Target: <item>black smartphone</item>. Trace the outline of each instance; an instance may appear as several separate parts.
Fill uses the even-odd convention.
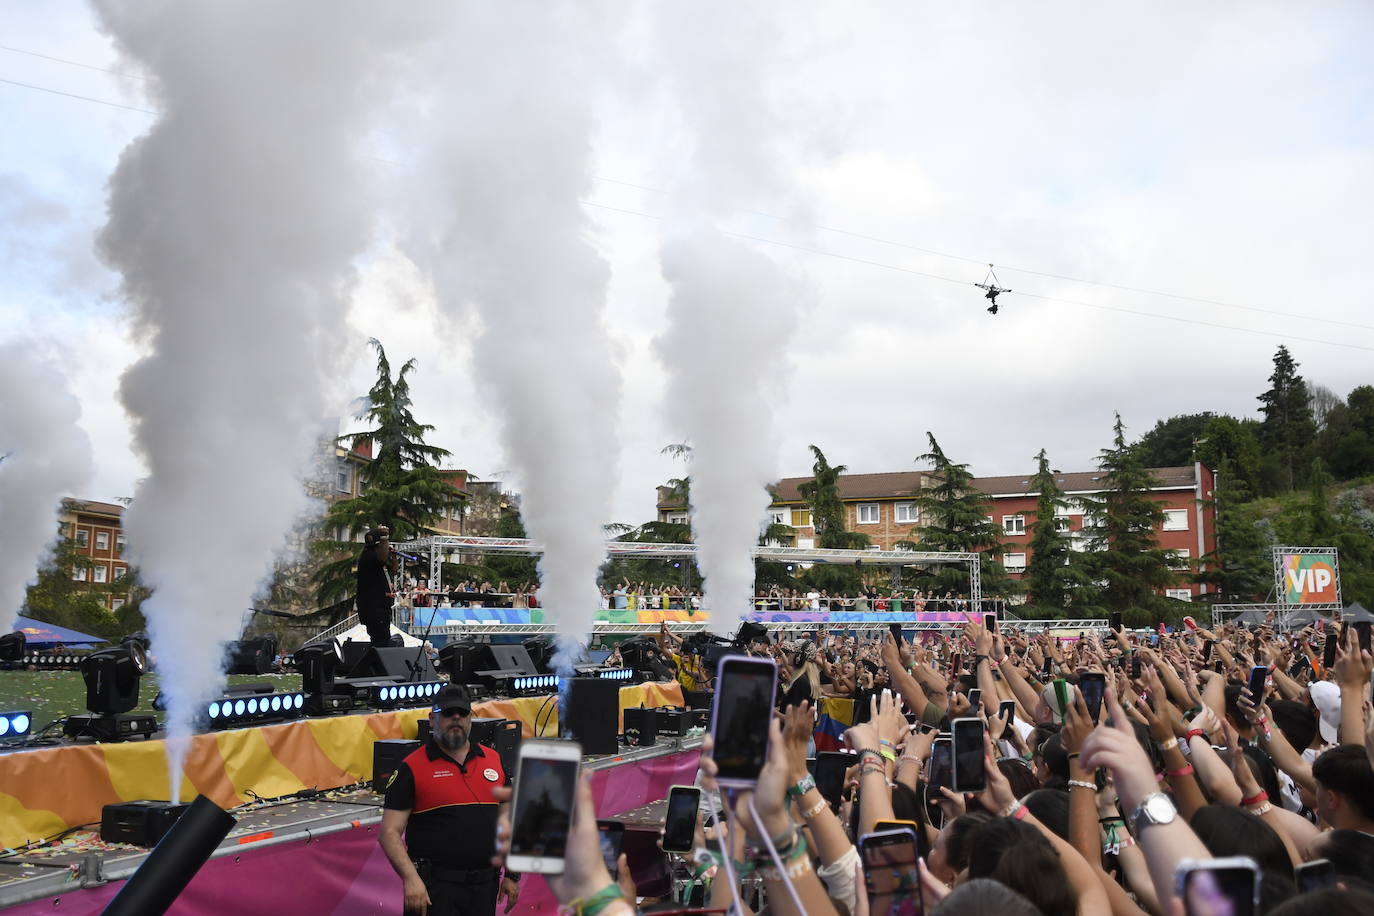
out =
[[[1142,677],[1142,664],[1141,657],[1137,653],[1132,655],[1130,666],[1130,677],[1134,679],[1138,679]]]
[[[902,625],[899,623],[889,623],[889,630],[895,643],[900,647],[902,640]]]
[[[1122,628],[1122,612],[1111,612],[1109,621],[1111,630],[1116,631],[1120,631]]]
[[[959,653],[954,653],[952,657],[952,673],[957,676],[962,668],[962,655]]]
[[[1324,641],[1323,652],[1323,660],[1322,664],[1324,669],[1330,669],[1335,663],[1338,646],[1338,640],[1334,632],[1327,634]]]
[[[1186,916],[1254,916],[1258,911],[1259,885],[1259,869],[1254,859],[1247,857],[1228,857],[1215,859],[1184,859],[1178,865],[1175,874],[1178,895],[1184,902]]]
[[[972,710],[977,711],[981,709],[982,690],[979,688],[973,688],[968,691],[968,699]]]
[[[662,847],[666,852],[688,853],[692,851],[701,795],[701,791],[698,787],[678,785],[670,789],[663,830]]]
[[[1106,686],[1106,675],[1100,672],[1084,672],[1079,679],[1079,689],[1087,706],[1092,720],[1095,724],[1099,722]]]
[[[619,879],[618,862],[622,850],[625,826],[619,821],[598,819],[597,823],[598,835],[604,862],[613,879]]]
[[[833,811],[839,808],[843,791],[845,772],[858,761],[856,755],[840,752],[820,752],[817,756],[813,778],[821,795],[830,805]]]
[[[998,717],[1006,720],[1008,726],[1012,725],[1015,720],[1015,708],[1016,704],[1014,700],[1004,700],[999,704],[998,713]]]
[[[985,727],[982,719],[969,717],[956,719],[951,723],[952,735],[953,763],[952,789],[957,792],[969,793],[982,791],[986,785],[985,762]]]
[[[1325,859],[1318,859],[1295,866],[1294,872],[1299,894],[1335,885],[1336,881],[1336,873],[1332,862]]]
[[[1210,639],[1206,639],[1203,643],[1202,650],[1203,663],[1210,661],[1213,649],[1214,641]]]
[[[859,853],[862,860],[870,915],[874,916],[921,915],[922,911],[921,887],[917,863],[918,857],[915,832],[909,829],[899,829],[864,834],[859,839]]]
[[[749,787],[755,785],[766,758],[770,723],[776,690],[777,666],[772,659],[735,655],[721,657],[717,669],[716,691],[713,700],[710,732],[714,741],[713,756],[718,768],[717,783],[729,787]]]
[[[984,613],[983,618],[984,626],[987,631],[995,636],[998,632],[998,620],[995,613]]]
[[[810,775],[814,778],[816,766],[816,757],[808,757],[806,760],[807,770]]]
[[[941,733],[933,742],[928,774],[928,783],[933,788],[942,786],[947,787],[952,787],[952,770],[953,762],[952,735]]]
[[[1252,700],[1256,704],[1262,703],[1264,696],[1264,690],[1269,671],[1268,666],[1253,666],[1250,671],[1248,681],[1248,687]]]
[[[1369,621],[1358,621],[1353,624],[1356,630],[1359,648],[1365,652],[1369,652],[1374,651],[1371,647],[1371,629],[1374,625]]]
[[[924,832],[916,821],[899,819],[887,820],[880,819],[875,822],[873,832],[876,833],[894,830],[910,830],[915,834],[918,857],[924,858],[928,855],[927,844],[924,840]]]
[[[1045,678],[1051,677],[1053,661],[1052,657],[1047,653],[1043,656],[1042,671],[1042,676]]]

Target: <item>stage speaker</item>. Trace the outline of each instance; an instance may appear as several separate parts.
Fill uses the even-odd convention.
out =
[[[369,646],[367,651],[349,672],[349,678],[388,678],[398,681],[412,682],[433,681],[439,680],[427,653],[420,647],[405,647],[377,648]]]
[[[560,725],[563,736],[581,742],[583,754],[596,755],[615,754],[618,749],[617,737],[619,714],[619,682],[607,679],[576,677],[567,682],[568,689],[560,710]]]
[[[640,708],[625,708],[623,715],[625,744],[634,747],[646,747],[655,745],[657,738],[657,709]]]
[[[546,674],[556,673],[552,667],[553,658],[556,653],[556,647],[551,637],[545,636],[536,636],[525,640],[523,646],[536,669],[535,673]]]
[[[379,794],[385,793],[386,787],[391,775],[402,760],[422,745],[419,740],[385,739],[373,742],[373,772],[372,789]]]
[[[503,770],[507,776],[513,779],[518,764],[519,752],[522,739],[522,723],[518,720],[474,718],[469,741],[494,749],[501,758]]]
[[[275,636],[269,635],[252,639],[239,640],[228,645],[227,660],[227,674],[245,674],[262,675],[271,670],[276,653],[277,646]]]
[[[440,668],[448,673],[452,683],[469,685],[481,683],[481,679],[476,676],[477,671],[493,669],[497,667],[491,652],[491,644],[461,641],[447,644],[440,650],[439,657]]]
[[[514,675],[521,675],[528,676],[540,673],[537,669],[526,648],[522,645],[498,645],[490,645],[490,650],[495,661],[494,669]]]
[[[688,709],[707,711],[709,716],[709,710],[711,706],[713,695],[711,691],[691,691],[684,688],[682,692],[683,693],[684,703]]]

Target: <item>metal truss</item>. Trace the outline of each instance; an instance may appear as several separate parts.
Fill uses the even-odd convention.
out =
[[[1266,603],[1236,604],[1217,604],[1212,606],[1211,618],[1213,626],[1220,626],[1248,611],[1257,611],[1263,613],[1276,612],[1275,625],[1280,630],[1297,629],[1307,624],[1294,625],[1291,621],[1293,617],[1300,612],[1309,610],[1328,615],[1342,610],[1342,605],[1338,603],[1315,603],[1298,605],[1276,602]]]

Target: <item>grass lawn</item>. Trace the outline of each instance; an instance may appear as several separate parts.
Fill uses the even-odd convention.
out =
[[[36,731],[56,719],[85,712],[85,683],[78,671],[0,671],[0,712],[28,710],[33,712],[33,726]],[[301,687],[301,679],[298,673],[285,674],[249,675],[231,675],[228,679],[230,684],[269,683],[277,690],[295,690]],[[157,674],[147,674],[140,679],[140,702],[135,711],[155,714],[161,719],[164,714],[154,711],[151,705],[159,690]]]

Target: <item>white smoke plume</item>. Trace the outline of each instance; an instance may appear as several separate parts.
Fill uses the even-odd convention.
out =
[[[0,531],[0,635],[11,631],[25,598],[26,586],[35,580],[37,570],[47,559],[57,535],[57,520],[62,497],[79,495],[93,474],[93,453],[86,432],[79,426],[80,406],[68,389],[65,377],[53,364],[39,356],[30,342],[13,342],[0,346],[0,390],[6,393],[0,400]]]
[[[521,482],[521,511],[529,535],[546,546],[540,565],[540,604],[558,625],[559,669],[566,670],[589,634],[599,601],[597,582],[617,472],[620,372],[603,322],[610,268],[589,240],[590,225],[579,202],[592,184],[593,84],[609,26],[599,4],[579,2],[465,4],[440,42],[444,57],[434,65],[435,92],[428,120],[436,141],[416,178],[430,207],[407,246],[432,274],[440,310],[454,323],[473,306],[483,328],[473,345],[475,373],[501,421],[506,460]]]
[[[661,271],[671,287],[667,330],[654,344],[666,369],[668,413],[680,435],[691,444],[691,515],[704,587],[703,608],[715,633],[732,634],[752,608],[754,565],[751,557],[770,501],[766,486],[778,478],[772,408],[782,398],[791,369],[785,355],[788,340],[804,312],[809,290],[771,257],[724,228],[743,211],[781,208],[787,193],[779,179],[787,165],[781,142],[791,132],[772,75],[779,71],[780,28],[794,16],[789,8],[776,5],[704,3],[656,6],[656,31],[670,87],[690,139],[670,188],[673,210],[660,249]]]
[[[274,557],[307,501],[303,481],[321,417],[331,413],[330,384],[345,344],[345,310],[353,273],[350,262],[371,242],[376,201],[369,194],[376,165],[359,153],[374,111],[394,83],[387,78],[393,58],[429,32],[407,8],[356,0],[179,2],[175,0],[94,0],[100,21],[130,65],[148,75],[152,102],[162,113],[148,133],[127,147],[110,181],[108,221],[99,240],[102,255],[120,274],[136,332],[151,351],[122,377],[121,396],[149,471],[127,517],[130,555],[153,594],[144,604],[168,710],[167,728],[174,797],[188,737],[199,706],[222,690],[223,644],[239,636],[254,597],[262,591]]]

